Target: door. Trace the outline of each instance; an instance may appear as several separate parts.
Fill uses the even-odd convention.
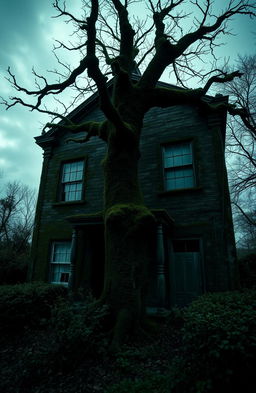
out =
[[[200,243],[199,239],[181,239],[173,241],[173,251],[171,260],[172,270],[171,268],[172,280],[172,304],[180,306],[185,306],[191,302],[202,293],[202,273],[201,260]]]

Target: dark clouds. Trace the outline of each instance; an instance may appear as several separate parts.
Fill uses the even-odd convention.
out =
[[[67,25],[59,19],[51,19],[52,15],[56,14],[51,6],[53,0],[0,0],[0,95],[6,97],[15,93],[4,78],[6,69],[10,65],[20,84],[30,88],[34,88],[34,79],[31,73],[31,69],[34,65],[38,73],[45,74],[46,69],[53,69],[57,66],[51,51],[53,41],[52,37],[61,39],[67,35]],[[48,119],[40,114],[30,112],[22,107],[15,107],[6,112],[4,107],[0,106],[0,172],[4,172],[4,177],[0,181],[19,180],[29,185],[37,187],[40,178],[42,154],[41,150],[34,142],[33,137],[40,134],[42,126]],[[238,18],[233,21],[233,32],[238,35],[231,37],[226,37],[230,43],[218,51],[218,57],[230,56],[230,65],[238,54],[247,54],[255,51],[255,36],[254,39],[251,31],[255,31],[255,23],[247,18]],[[67,7],[74,7],[78,10],[82,0],[66,0]],[[215,0],[223,9],[224,0]],[[135,4],[140,11],[142,1]],[[70,62],[74,61],[73,55]]]
[[[38,72],[44,72],[52,61],[51,51],[49,49],[51,38],[51,30],[50,25],[52,21],[50,17],[53,11],[51,7],[51,0],[38,1],[32,0],[0,0],[0,13],[1,17],[0,30],[1,43],[0,50],[0,72],[1,77],[0,82],[1,90],[0,94],[6,97],[10,95],[15,95],[16,93],[5,79],[7,66],[10,66],[20,84],[30,88],[34,87],[31,72],[32,66],[35,66]],[[28,184],[33,187],[37,187],[39,182],[41,167],[41,149],[35,145],[33,137],[41,132],[42,124],[48,119],[37,113],[32,113],[22,107],[15,107],[7,111],[0,105],[0,170],[3,175],[0,181],[4,182],[18,180]]]

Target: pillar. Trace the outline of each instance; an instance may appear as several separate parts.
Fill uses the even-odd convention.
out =
[[[165,271],[165,267],[164,264],[165,260],[164,247],[163,226],[163,224],[158,222],[157,227],[157,256],[156,260],[157,266],[156,264],[157,282],[157,304],[158,310],[159,312],[164,311],[165,307],[166,297]]]
[[[78,232],[76,228],[74,228],[72,234],[71,250],[71,254],[70,263],[71,263],[70,268],[70,273],[68,285],[69,290],[73,291],[74,290],[75,278],[75,264],[76,258],[77,240],[77,232]]]

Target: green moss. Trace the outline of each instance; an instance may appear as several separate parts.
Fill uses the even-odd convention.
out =
[[[105,215],[109,220],[112,217],[121,218],[130,214],[136,214],[138,218],[142,218],[149,215],[153,217],[153,215],[147,207],[142,205],[137,205],[132,203],[130,203],[125,204],[117,204],[108,209]]]
[[[108,209],[105,214],[105,220],[106,224],[110,224],[115,226],[117,225],[126,228],[126,232],[130,232],[132,230],[138,230],[141,226],[145,226],[151,223],[151,225],[155,221],[155,217],[151,212],[146,206],[133,204],[117,204]]]

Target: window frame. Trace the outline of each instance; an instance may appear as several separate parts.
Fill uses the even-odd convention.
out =
[[[68,286],[69,281],[71,272],[71,247],[72,245],[71,240],[52,240],[50,246],[50,252],[49,273],[49,283],[54,284]],[[64,245],[65,244],[69,244],[70,248],[69,257],[69,262],[63,261],[58,261],[60,262],[53,261],[54,256],[55,252],[54,248],[56,245],[60,245],[60,244]],[[57,267],[58,266],[62,266],[68,266],[68,271],[64,272],[60,272],[60,274],[68,274],[68,280],[66,281],[56,281],[52,280],[52,277],[54,277],[53,266]]]
[[[58,191],[58,201],[62,204],[69,204],[80,203],[84,201],[85,189],[85,174],[87,161],[85,157],[76,157],[78,158],[73,158],[68,160],[62,161],[60,164],[59,184]],[[76,162],[82,162],[83,164],[82,179],[78,181],[77,180],[68,182],[64,182],[62,181],[64,172],[64,166],[67,164],[71,164]],[[65,184],[79,184],[77,183],[81,183],[82,187],[81,192],[81,198],[79,199],[65,200],[64,197],[65,196],[64,189]]]
[[[195,167],[195,154],[194,141],[191,137],[187,139],[182,139],[169,141],[161,144],[162,164],[162,170],[163,186],[164,192],[177,192],[185,190],[193,190],[198,188],[197,185],[197,181]],[[185,144],[189,144],[191,150],[192,162],[188,164],[179,165],[167,167],[165,164],[166,155],[165,150],[166,147],[171,146],[179,145],[183,145]],[[192,169],[192,173],[193,185],[191,186],[186,187],[170,188],[167,187],[167,180],[166,176],[167,172],[172,167],[174,171],[178,169],[186,168],[190,168]]]

